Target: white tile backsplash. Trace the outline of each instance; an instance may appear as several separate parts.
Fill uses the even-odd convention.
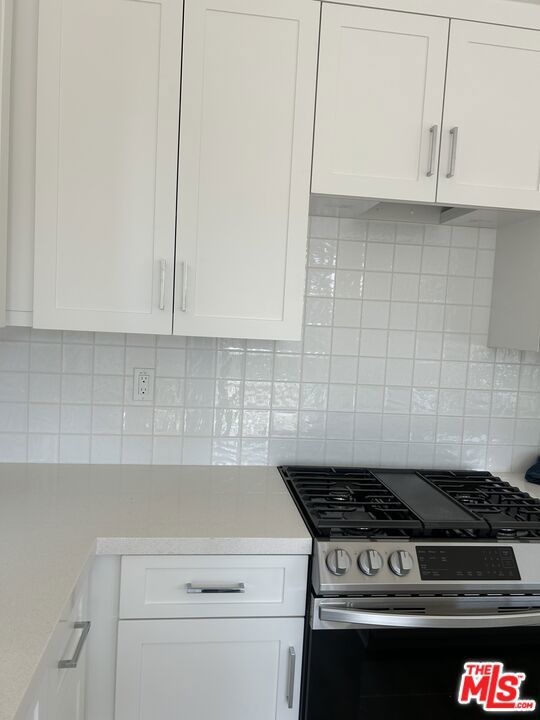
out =
[[[0,331],[0,460],[5,462],[274,464],[287,462],[487,468],[494,471],[521,470],[534,460],[540,445],[540,354],[486,347],[495,245],[493,230],[312,217],[309,248],[304,332],[302,342],[283,342],[46,331],[10,328]],[[155,368],[154,402],[137,403],[132,400],[133,368]]]

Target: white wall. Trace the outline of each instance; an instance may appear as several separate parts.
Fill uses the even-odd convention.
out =
[[[304,340],[296,343],[34,331],[15,327],[2,331],[0,346],[0,460],[41,462],[210,463],[274,464],[279,462],[350,463],[371,465],[486,468],[496,471],[521,470],[534,460],[540,443],[540,355],[489,349],[486,344],[495,240],[494,231],[459,228],[312,218]],[[154,404],[132,402],[132,367],[152,367],[157,371]]]

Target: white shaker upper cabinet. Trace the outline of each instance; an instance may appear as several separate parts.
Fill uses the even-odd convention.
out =
[[[34,303],[34,327],[171,334],[176,192],[176,176],[182,21],[182,0],[41,0],[39,16]]]
[[[522,209],[540,210],[540,32],[464,21],[452,21],[451,27],[438,193],[437,199],[439,203]]]
[[[435,202],[439,145],[449,21],[445,19],[356,7],[323,4],[312,184],[312,193],[431,202]]]
[[[309,186],[320,4],[311,0],[185,0],[185,10],[179,170],[176,283],[174,333],[204,336],[280,339],[300,339],[302,322],[309,197]]]

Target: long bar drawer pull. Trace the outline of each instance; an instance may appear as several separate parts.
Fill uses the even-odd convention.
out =
[[[184,260],[181,265],[182,265],[182,281],[181,302],[180,309],[183,313],[187,311],[187,304],[188,282],[188,263]]]
[[[456,127],[451,128],[450,132],[451,140],[450,161],[449,168],[448,172],[446,176],[449,179],[455,177],[456,161],[457,152],[458,136],[459,129],[456,125]]]
[[[436,160],[436,155],[438,136],[438,125],[433,125],[430,129],[431,140],[430,151],[430,162],[429,167],[427,173],[426,172],[427,177],[431,177],[434,175]]]
[[[159,307],[160,311],[165,309],[165,292],[166,276],[166,272],[167,264],[165,259],[160,259],[160,286]]]
[[[58,669],[77,668],[78,661],[87,637],[89,633],[91,625],[90,621],[80,621],[74,623],[74,630],[82,630],[81,634],[73,655],[71,659],[61,660],[58,663]]]
[[[191,583],[186,583],[186,589],[187,593],[196,594],[230,594],[245,593],[245,583],[241,582],[234,585],[195,585]]]
[[[287,701],[288,707],[290,710],[293,706],[294,698],[295,666],[296,662],[296,655],[294,647],[289,647],[288,653],[289,663],[288,667],[287,686]]]

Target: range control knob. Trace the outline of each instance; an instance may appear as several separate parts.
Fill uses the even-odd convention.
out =
[[[333,575],[340,576],[346,574],[349,570],[351,566],[351,559],[349,554],[344,549],[337,548],[329,552],[326,559],[326,563],[329,570]]]
[[[410,553],[404,550],[399,550],[392,553],[389,558],[389,564],[390,568],[394,574],[400,577],[408,575],[413,566],[413,561]]]
[[[369,549],[361,552],[358,558],[358,564],[361,571],[368,576],[374,576],[380,571],[383,565],[383,561],[381,555],[375,550]]]

